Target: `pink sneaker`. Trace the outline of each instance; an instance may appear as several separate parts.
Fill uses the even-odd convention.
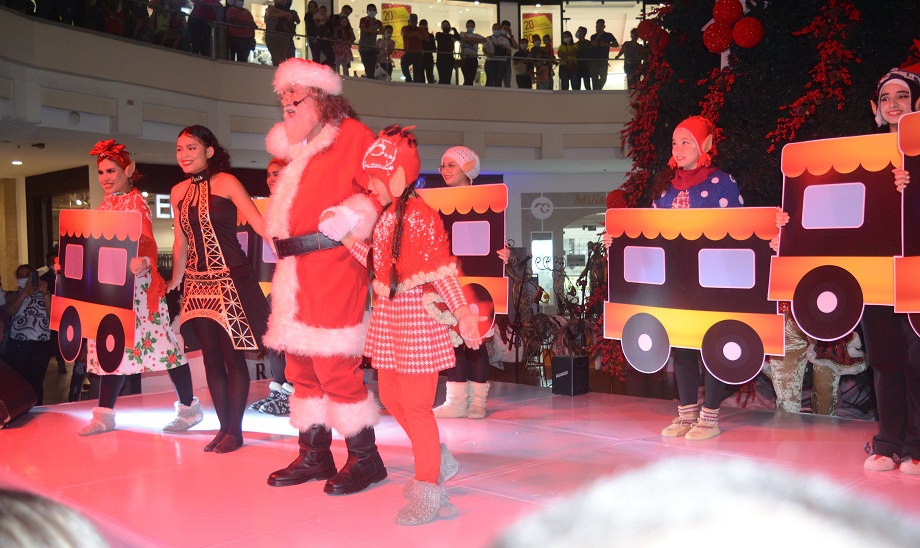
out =
[[[920,475],[920,460],[909,457],[901,460],[899,468],[900,472],[911,475]]]
[[[892,458],[876,454],[873,454],[868,456],[864,463],[864,468],[868,470],[877,471],[887,471],[894,470],[896,466]]]

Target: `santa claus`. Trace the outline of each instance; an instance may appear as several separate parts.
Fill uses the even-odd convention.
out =
[[[324,491],[333,495],[356,493],[388,476],[375,444],[374,426],[379,416],[378,403],[364,385],[361,358],[366,329],[364,320],[369,278],[367,269],[354,260],[338,240],[348,232],[363,240],[369,238],[380,209],[367,193],[367,179],[362,170],[362,158],[375,137],[368,128],[356,120],[354,111],[342,95],[342,79],[327,66],[296,58],[283,62],[276,71],[273,85],[282,105],[284,121],[276,125],[267,136],[268,152],[290,162],[279,175],[266,217],[268,234],[275,240],[278,258],[273,281],[273,307],[264,344],[287,354],[286,376],[296,389],[290,398],[291,424],[299,430],[299,456],[285,468],[272,473],[267,480],[271,486],[290,486],[313,480],[326,480]],[[348,460],[338,472],[330,449],[333,428],[345,438]],[[335,211],[332,224],[319,233],[319,218],[326,210]]]

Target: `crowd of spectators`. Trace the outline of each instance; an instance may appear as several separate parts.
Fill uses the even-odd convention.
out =
[[[355,30],[350,20],[353,8],[345,4],[339,13],[331,14],[314,0],[309,0],[304,20],[292,7],[292,0],[271,0],[264,13],[264,28],[260,28],[242,0],[33,0],[0,0],[1,5],[46,19],[220,59],[277,65],[297,54],[295,39],[301,21],[306,27],[306,46],[303,55],[334,68],[340,74],[349,75],[356,44],[366,78],[391,79],[396,57],[406,82],[474,85],[485,74],[485,86],[518,88],[551,90],[558,74],[560,90],[603,89],[606,82],[610,49],[620,47],[616,38],[606,30],[603,18],[596,21],[596,32],[589,37],[585,27],[579,27],[574,36],[568,31],[563,32],[561,43],[554,49],[552,34],[514,37],[509,20],[494,24],[486,36],[477,34],[474,20],[466,21],[464,33],[442,20],[439,31],[429,31],[428,21],[410,13],[408,23],[399,30],[403,48],[396,50],[392,26],[385,26],[377,17],[377,5],[369,3]],[[635,28],[615,58],[623,58],[628,87],[636,85],[646,53],[645,46],[638,44]],[[257,50],[257,32],[261,32],[267,53]]]

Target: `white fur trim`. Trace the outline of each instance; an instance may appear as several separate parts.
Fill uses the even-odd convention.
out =
[[[278,260],[273,279],[273,286],[285,290],[273,293],[272,313],[269,319],[267,332],[263,338],[263,343],[270,348],[306,356],[358,356],[362,354],[368,322],[364,321],[360,324],[338,328],[331,328],[312,326],[297,320],[299,309],[297,298],[300,291],[299,280],[296,274],[296,262],[294,256]]]
[[[443,266],[432,272],[418,273],[405,280],[401,283],[397,285],[396,293],[398,294],[423,284],[439,280],[449,276],[456,277],[458,273],[457,268],[455,263],[451,263]],[[376,278],[372,282],[373,290],[378,296],[389,297],[390,289]]]
[[[290,424],[300,432],[307,431],[312,425],[328,425],[328,397],[316,398],[300,398],[292,395],[289,399],[290,413]]]
[[[329,400],[328,411],[329,425],[345,438],[352,437],[365,428],[375,426],[379,420],[379,406],[373,393],[369,392],[365,400],[353,403],[339,403]]]
[[[372,235],[373,229],[379,217],[378,208],[373,198],[365,194],[354,194],[341,202],[335,209],[340,209],[347,212],[350,219],[354,219],[358,220],[351,234],[361,241],[365,241]]]
[[[280,64],[276,70],[273,83],[275,92],[279,93],[293,85],[318,88],[331,95],[340,95],[342,91],[342,79],[331,67],[311,61],[297,58],[292,58]]]
[[[266,137],[266,149],[273,157],[281,159],[286,162],[290,162],[288,142],[284,122],[275,124]]]
[[[290,217],[297,192],[300,185],[301,177],[311,158],[330,147],[338,136],[340,131],[339,127],[325,124],[316,137],[302,148],[299,155],[291,160],[289,164],[280,171],[275,189],[267,211],[264,216],[266,223],[266,230],[271,238],[287,238],[291,237],[289,226]],[[287,157],[289,148],[283,123],[279,123],[270,132],[266,142],[270,152],[277,157]],[[282,156],[277,155],[283,150]]]
[[[458,324],[456,317],[450,311],[445,304],[443,310],[435,304],[438,303],[445,303],[437,292],[425,292],[422,296],[422,303],[427,312],[437,321],[442,324],[450,326],[454,326]]]

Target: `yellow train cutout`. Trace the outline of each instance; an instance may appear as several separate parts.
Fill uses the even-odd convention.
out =
[[[609,209],[606,214],[606,231],[614,238],[608,254],[608,299],[605,304],[604,337],[622,340],[623,353],[633,368],[646,373],[656,372],[666,365],[672,347],[700,349],[705,367],[716,377],[727,383],[740,384],[749,381],[760,371],[765,355],[782,355],[784,351],[784,325],[775,303],[767,300],[771,240],[777,233],[774,208],[727,208],[723,209]]]
[[[457,258],[460,272],[458,279],[468,301],[478,307],[478,313],[489,319],[480,326],[480,333],[487,334],[494,323],[494,314],[508,314],[508,281],[505,275],[503,263],[495,252],[505,246],[506,224],[505,214],[508,202],[508,190],[504,184],[418,189],[418,195],[442,216],[451,246],[451,253]]]
[[[783,355],[783,317],[776,312],[777,301],[790,301],[792,316],[805,333],[818,340],[836,340],[850,333],[861,320],[864,304],[890,306],[898,313],[907,313],[916,332],[920,326],[920,187],[916,182],[899,194],[895,189],[892,169],[903,166],[910,173],[920,173],[920,113],[911,113],[901,118],[898,133],[829,139],[790,144],[783,148],[783,210],[790,214],[790,222],[782,229],[777,256],[764,247],[777,232],[773,208],[696,209],[692,210],[614,209],[606,212],[607,232],[614,236],[609,255],[609,294],[605,309],[604,337],[621,340],[625,357],[638,371],[655,372],[665,365],[672,347],[700,348],[706,368],[719,379],[736,385],[751,379],[759,372],[765,355]]]
[[[132,211],[62,210],[59,219],[59,267],[50,315],[50,328],[59,332],[59,345],[63,358],[68,361],[74,361],[80,353],[83,338],[96,340],[98,357],[101,367],[108,372],[116,371],[124,356],[124,349],[135,344],[134,276],[129,267],[130,260],[137,256],[138,241],[141,233],[141,213]]]
[[[893,306],[895,311],[911,313],[912,324],[917,327],[913,313],[920,311],[920,258],[918,188],[909,185],[903,194],[896,192],[892,170],[900,166],[920,174],[920,114],[909,114],[901,118],[898,133],[821,140],[787,145],[783,150],[782,169],[784,175],[783,208],[790,216],[790,221],[782,230],[778,255],[772,262],[769,299],[791,301],[793,317],[805,333],[819,340],[835,340],[849,333],[861,320],[864,304]]]

